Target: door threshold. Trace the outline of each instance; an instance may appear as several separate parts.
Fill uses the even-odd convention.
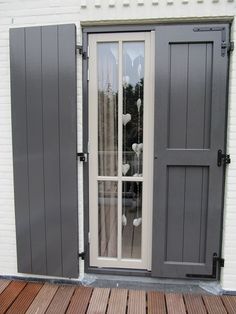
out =
[[[139,290],[144,290],[148,291],[152,290],[170,293],[182,293],[203,294],[207,294],[220,295],[224,293],[219,282],[217,281],[209,281],[205,282],[196,280],[166,279],[153,278],[149,277],[139,276],[130,276],[114,275],[94,274],[89,274],[85,273],[84,277],[81,280],[82,284],[86,286],[98,287],[107,288],[119,288]]]

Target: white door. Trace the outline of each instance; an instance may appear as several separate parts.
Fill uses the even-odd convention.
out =
[[[89,196],[90,262],[90,266],[144,269],[151,269],[152,202],[153,168],[153,113],[154,59],[153,55],[154,37],[152,32],[141,33],[125,33],[93,34],[89,35]]]

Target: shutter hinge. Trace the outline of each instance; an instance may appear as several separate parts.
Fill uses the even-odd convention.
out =
[[[229,43],[228,48],[228,52],[233,52],[234,50],[234,42],[232,41],[230,42]]]
[[[82,253],[78,253],[78,258],[81,258],[83,261],[85,258],[85,252],[80,252]]]
[[[79,152],[81,153],[77,153],[77,156],[81,162],[87,162],[87,153]]]
[[[220,167],[221,167],[222,163],[224,164],[222,165],[226,165],[230,163],[231,161],[230,155],[228,154],[223,154],[221,149],[219,149],[217,153],[217,166]]]
[[[199,278],[216,279],[217,277],[217,270],[218,270],[222,267],[224,267],[224,259],[218,256],[217,257],[217,253],[214,253],[212,259],[212,273],[208,275],[209,274],[186,274],[186,277],[191,278]]]
[[[84,51],[83,50],[83,46],[81,45],[76,45],[76,49],[77,51],[78,49],[80,56],[81,54],[83,59],[87,59],[88,57],[87,53]]]
[[[90,232],[88,232],[88,243],[90,243]]]
[[[232,52],[234,49],[234,42],[228,42],[230,43],[222,42],[221,45],[221,49],[227,50],[228,53]]]
[[[232,51],[233,51],[234,47],[234,43],[232,42],[227,43],[226,40],[226,28],[224,27],[194,27],[193,30],[194,32],[219,31],[221,32],[221,56],[224,57],[228,51],[228,53]]]

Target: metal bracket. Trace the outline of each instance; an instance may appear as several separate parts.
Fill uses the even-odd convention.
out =
[[[186,277],[191,278],[201,278],[212,279],[216,279],[217,277],[217,270],[221,269],[220,268],[220,267],[224,267],[224,259],[218,256],[217,257],[217,253],[214,253],[212,259],[212,273],[208,275],[206,274],[186,274]]]
[[[230,41],[228,44],[226,41],[226,28],[224,27],[194,27],[193,30],[195,32],[199,32],[216,31],[220,31],[221,33],[221,55],[223,58],[226,54],[228,52],[232,51],[231,45]]]
[[[230,52],[234,51],[234,43],[235,42],[231,41],[228,46],[228,52]]]
[[[81,45],[76,45],[76,47],[77,51],[78,49],[80,56],[81,54],[83,59],[87,59],[88,57],[86,52],[84,51],[83,50],[83,46]]]
[[[221,149],[219,149],[217,155],[217,166],[220,167],[222,166],[222,163],[225,165],[229,164],[231,161],[230,155],[228,154],[223,154]]]
[[[222,42],[221,45],[222,50],[223,49],[227,49],[228,54],[229,53],[233,51],[234,49],[234,42],[228,42],[230,43]]]
[[[85,252],[80,252],[82,253],[78,253],[78,257],[82,259],[83,261],[85,258]]]
[[[87,153],[79,152],[81,153],[77,153],[77,156],[81,162],[87,162]]]

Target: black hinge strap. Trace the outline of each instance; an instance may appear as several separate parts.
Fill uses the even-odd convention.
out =
[[[216,279],[217,277],[217,270],[221,269],[220,268],[220,267],[224,267],[224,259],[218,256],[217,257],[217,253],[214,253],[212,259],[212,273],[208,275],[209,274],[186,274],[186,277],[191,278],[197,278]]]
[[[215,31],[220,31],[221,33],[221,56],[223,57],[227,54],[225,53],[231,51],[231,43],[226,43],[226,28],[224,27],[194,27],[193,30],[194,32],[198,32]]]
[[[88,57],[86,52],[84,51],[83,50],[83,46],[81,45],[76,45],[76,47],[77,51],[78,49],[80,56],[81,54],[83,59],[87,59],[87,57]]]

